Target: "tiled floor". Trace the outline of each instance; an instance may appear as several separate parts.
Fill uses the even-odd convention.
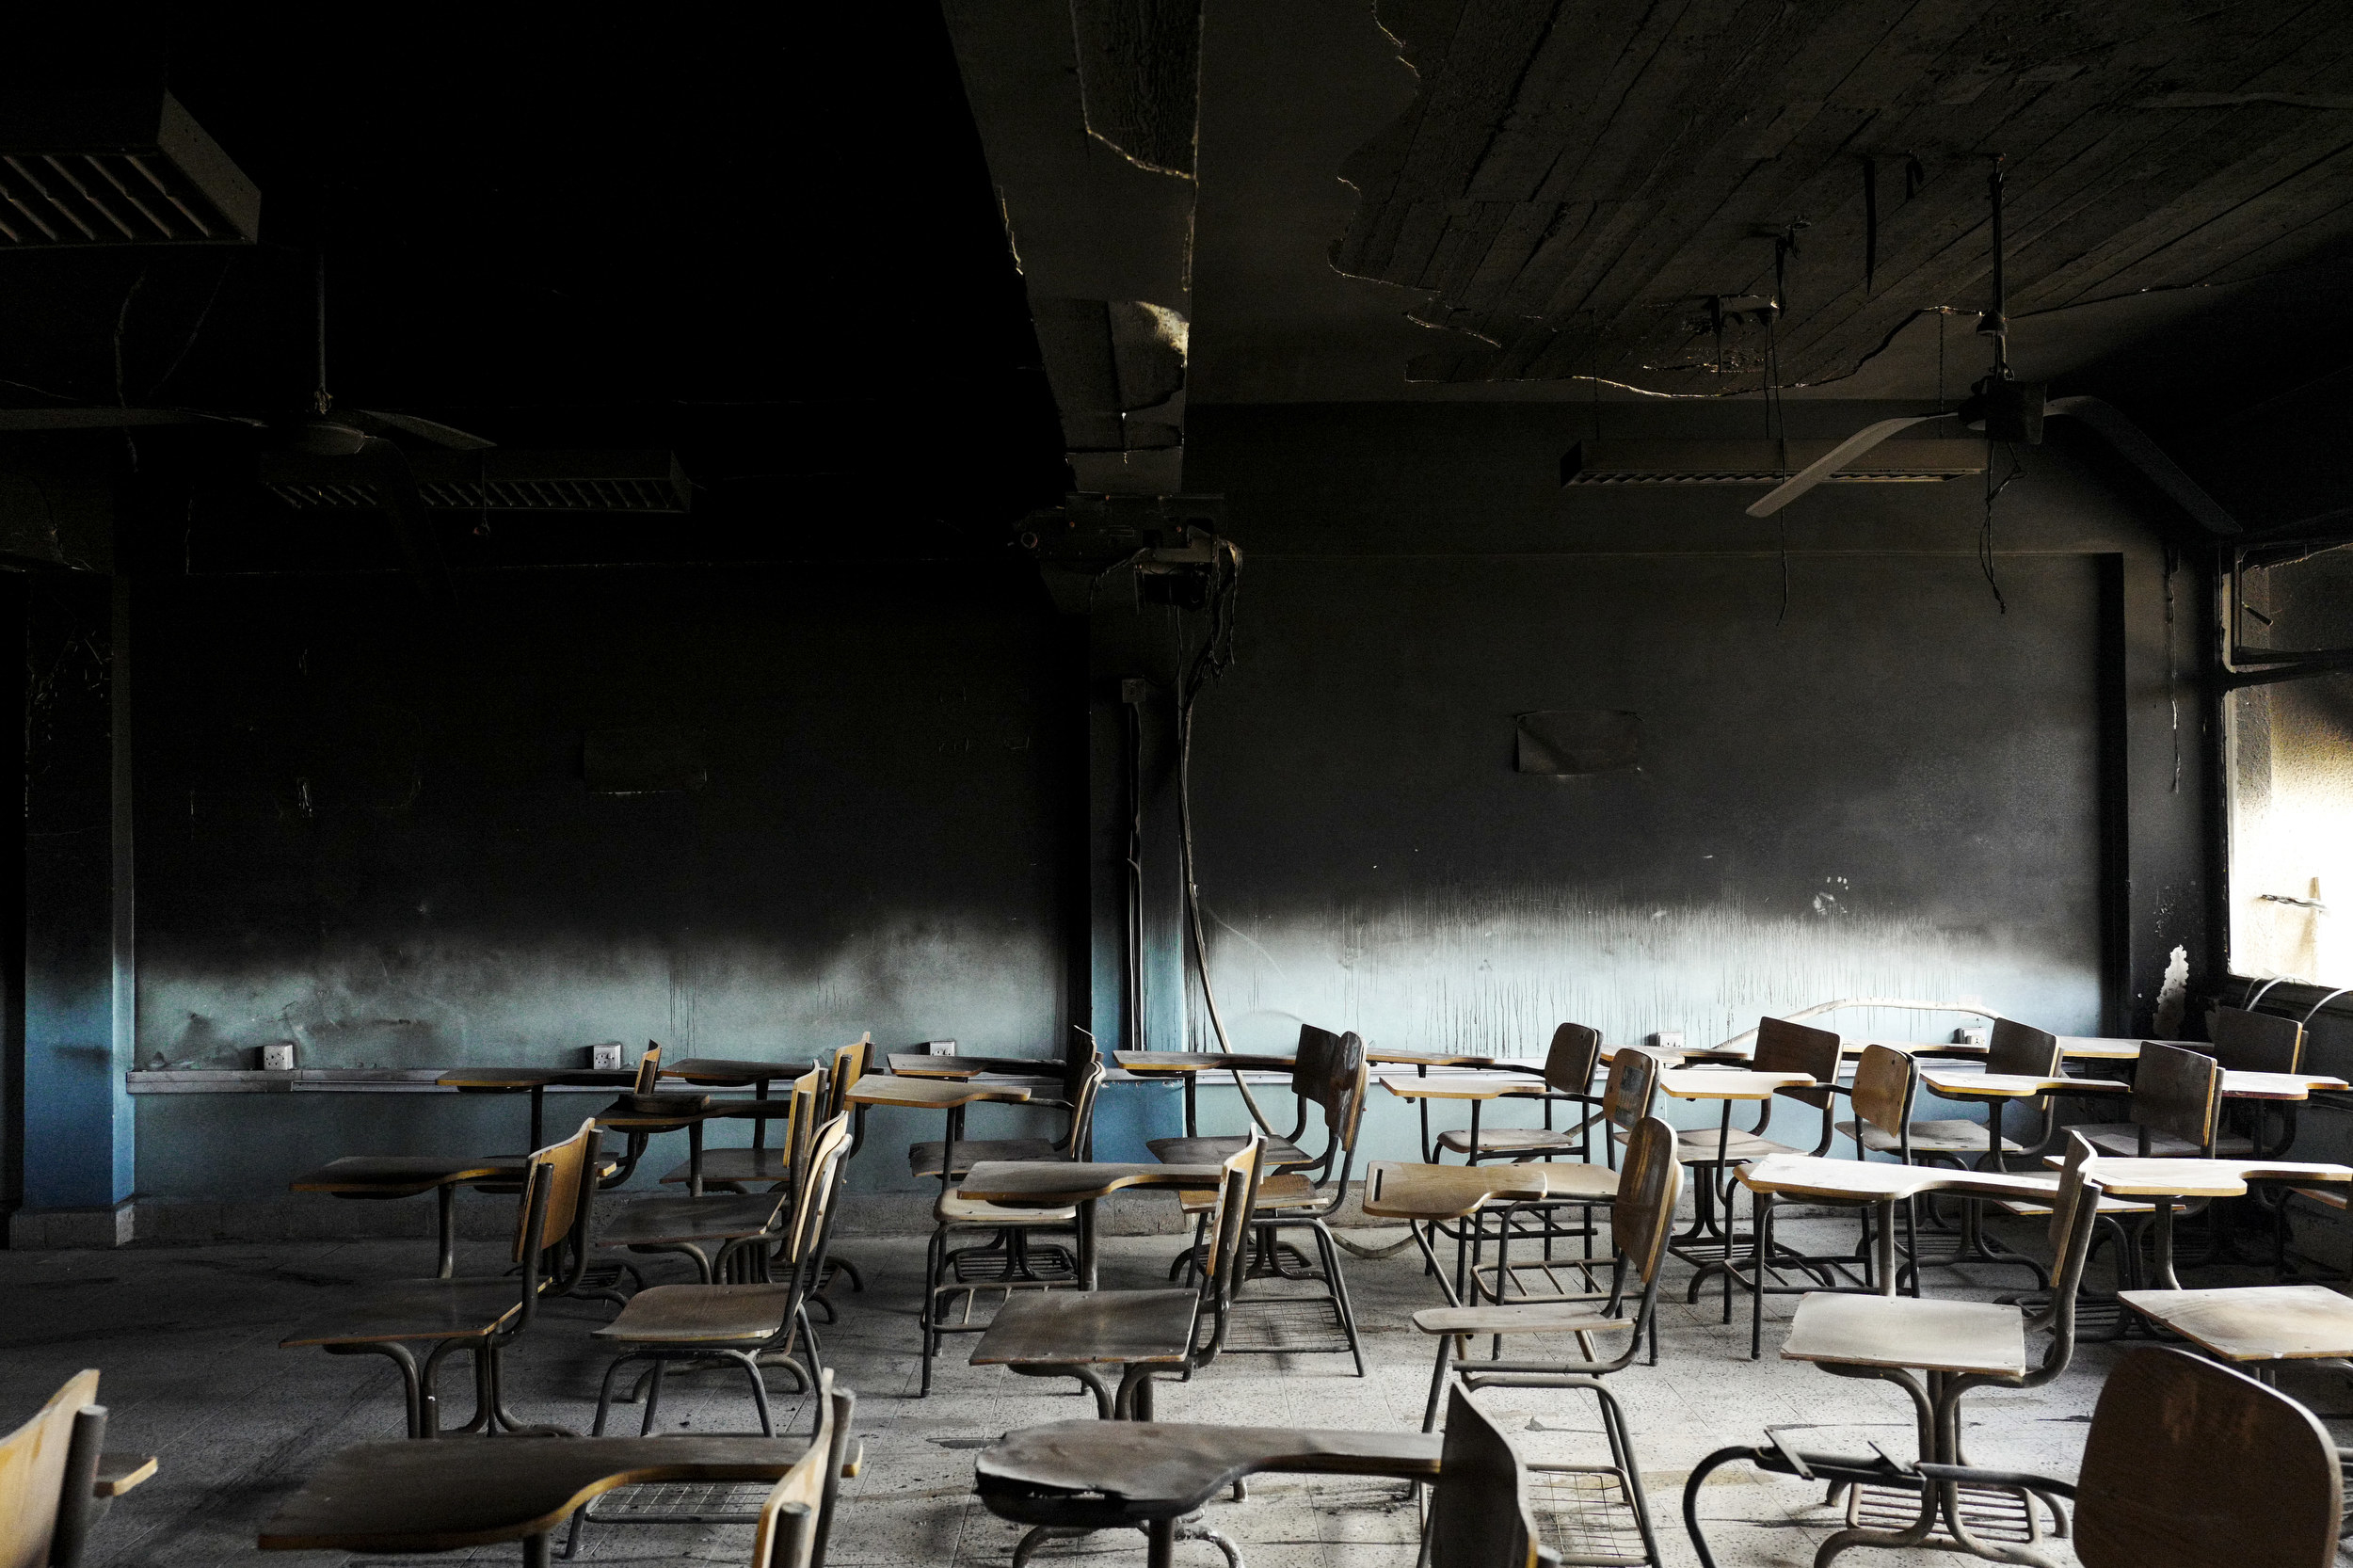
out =
[[[344,1443],[399,1434],[398,1385],[388,1365],[276,1349],[277,1340],[345,1283],[408,1276],[428,1259],[420,1243],[365,1242],[0,1254],[0,1419],[19,1420],[78,1368],[100,1367],[114,1423],[108,1447],[158,1453],[162,1473],[115,1509],[85,1560],[90,1568],[262,1563],[255,1528],[322,1458]],[[824,1339],[829,1362],[857,1393],[867,1467],[845,1490],[831,1556],[836,1564],[1004,1565],[1019,1530],[980,1509],[970,1495],[974,1449],[1010,1428],[1091,1414],[1073,1385],[968,1367],[952,1345],[928,1400],[918,1400],[912,1312],[922,1252],[920,1240],[850,1240],[838,1249],[862,1265],[869,1286]],[[1610,1380],[1628,1412],[1668,1562],[1695,1562],[1678,1518],[1683,1478],[1701,1455],[1780,1426],[1818,1449],[1913,1453],[1912,1419],[1901,1394],[1884,1384],[1843,1380],[1773,1355],[1792,1297],[1769,1303],[1766,1359],[1748,1361],[1745,1311],[1727,1328],[1716,1302],[1681,1305],[1686,1268],[1671,1264],[1660,1366],[1635,1368]],[[1359,1380],[1344,1355],[1226,1358],[1188,1385],[1162,1385],[1158,1415],[1166,1420],[1401,1429],[1418,1426],[1433,1352],[1407,1316],[1439,1298],[1413,1253],[1349,1262],[1370,1371]],[[1213,1504],[1209,1522],[1240,1544],[1251,1568],[1408,1568],[1414,1560],[1415,1507],[1391,1483],[1269,1476],[1243,1504]],[[1966,1405],[1973,1460],[2072,1476],[2092,1402],[2117,1347],[2092,1343],[2058,1381],[2037,1390],[1981,1390]],[[1838,1521],[1813,1486],[1737,1467],[1719,1472],[1703,1505],[1721,1564],[1802,1564]],[[556,1303],[510,1359],[509,1400],[522,1416],[586,1428],[602,1360],[585,1336],[604,1308]],[[1597,1459],[1606,1453],[1590,1398],[1549,1390],[1494,1390],[1480,1396],[1531,1461]],[[592,1529],[582,1555],[602,1560],[744,1560],[750,1531],[738,1526]],[[662,1415],[668,1430],[746,1431],[751,1414],[738,1373],[672,1379]],[[1106,1285],[1159,1283],[1173,1240],[1150,1236],[1106,1240]],[[1047,1546],[1039,1561],[1143,1562],[1140,1537],[1106,1535]],[[2291,1371],[2287,1388],[2332,1417],[2353,1406],[2341,1373]],[[1947,1271],[1931,1277],[1932,1291],[1983,1296],[2021,1284],[2014,1272],[1965,1282]],[[272,1554],[286,1568],[328,1568],[328,1554]],[[1213,1568],[1213,1546],[1180,1544],[1179,1563]],[[1789,1239],[1829,1240],[1829,1222],[1789,1226]],[[449,1378],[452,1408],[468,1404],[467,1378]],[[516,1562],[517,1547],[456,1554]],[[798,1400],[780,1396],[776,1407],[805,1424]],[[1904,1556],[1949,1565],[1948,1554]]]

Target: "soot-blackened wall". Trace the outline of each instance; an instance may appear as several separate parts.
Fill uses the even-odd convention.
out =
[[[253,1047],[293,1041],[305,1066],[580,1062],[590,1043],[662,1041],[675,1054],[816,1055],[871,1030],[883,1045],[953,1035],[971,1048],[1027,1054],[1053,1049],[1065,1011],[1064,916],[1079,794],[1077,655],[1030,573],[993,567],[783,567],[519,573],[466,579],[455,619],[427,616],[405,578],[184,579],[147,586],[138,606],[152,661],[139,711],[140,1064],[253,1066]],[[140,1096],[140,1190],[159,1197],[269,1197],[312,1156],[517,1142],[521,1103],[368,1096]],[[600,794],[584,776],[584,738],[614,732],[709,775],[700,789]],[[601,1102],[552,1098],[550,1128]]]
[[[1980,483],[1827,487],[1787,513],[1786,609],[1779,524],[1744,518],[1753,488],[1562,488],[1558,459],[1589,426],[1582,408],[1456,405],[1196,408],[1187,485],[1230,497],[1232,529],[1247,552],[1237,665],[1199,706],[1194,786],[1213,970],[1240,1048],[1275,1047],[1303,1018],[1407,1048],[1539,1050],[1555,1022],[1577,1017],[1618,1042],[1673,1028],[1704,1045],[1805,1004],[1864,995],[1976,1002],[2063,1032],[2148,1027],[2162,954],[2195,910],[2203,746],[2194,685],[2197,587],[2170,578],[2156,513],[2105,459],[2055,429],[1995,508],[1999,608],[1977,555],[1984,512]],[[1632,710],[1641,716],[1640,767],[1569,778],[1515,772],[1513,715],[1549,709]],[[1755,409],[1613,409],[1611,436],[1754,437]],[[1796,434],[1844,434],[1879,411],[1821,404],[1791,410]],[[1849,1015],[1834,1026],[1906,1038],[1970,1020]]]

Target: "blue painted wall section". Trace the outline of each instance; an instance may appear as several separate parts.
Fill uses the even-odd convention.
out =
[[[56,574],[32,580],[27,607],[28,687],[25,888],[24,1203],[28,1209],[105,1208],[131,1196],[136,1177],[134,1115],[123,1077],[132,1062],[136,969],[131,940],[129,794],[129,694],[124,673],[129,609],[128,586],[108,577]]]

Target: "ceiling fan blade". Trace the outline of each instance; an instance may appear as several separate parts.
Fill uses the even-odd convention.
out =
[[[482,450],[493,448],[496,443],[449,425],[416,416],[368,409],[338,408],[334,417],[383,431],[396,431],[455,450]]]
[[[1838,444],[1827,455],[1805,468],[1746,509],[1748,515],[1758,519],[1771,516],[1864,454],[1897,434],[1920,424],[1953,416],[1946,412],[1903,417],[1876,422]]]

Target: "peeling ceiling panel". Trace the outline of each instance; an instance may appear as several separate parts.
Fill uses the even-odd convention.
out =
[[[1362,197],[1333,254],[1342,271],[1428,293],[1413,318],[1451,334],[1415,359],[1416,378],[1467,384],[1595,376],[1651,392],[1702,394],[1757,391],[1775,355],[1784,385],[1842,377],[1922,311],[1979,308],[1988,291],[1987,176],[1996,152],[2008,160],[2009,288],[2013,313],[2049,311],[2145,291],[2232,282],[2345,248],[2353,236],[2353,118],[2339,102],[2353,10],[2279,0],[2219,7],[2106,0],[2057,9],[2036,0],[1927,6],[1875,0],[1798,7],[1672,0],[1665,4],[1541,7],[1468,0],[1379,7],[1421,85],[1412,104],[1339,170]],[[1780,294],[1780,314],[1725,325],[1711,300]],[[1798,241],[1777,286],[1774,233]]]

